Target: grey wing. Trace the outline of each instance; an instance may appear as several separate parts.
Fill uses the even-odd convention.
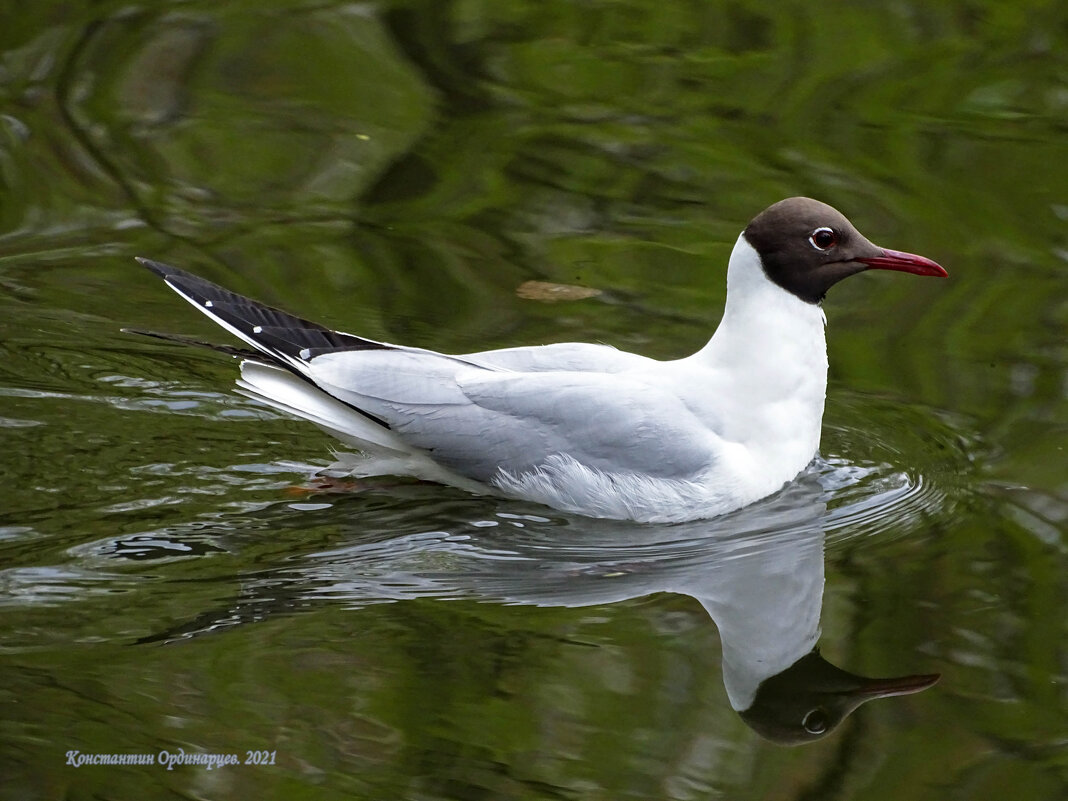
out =
[[[585,343],[556,343],[547,345],[518,347],[471,353],[458,357],[469,363],[494,369],[527,372],[561,371],[605,372],[609,373],[642,369],[654,364],[654,360],[605,345]]]
[[[708,466],[712,457],[711,435],[676,396],[645,381],[621,374],[558,372],[502,372],[461,365],[426,354],[390,351],[322,356],[311,362],[313,380],[333,395],[387,422],[392,432],[411,445],[429,453],[435,461],[464,476],[487,482],[504,470],[516,476],[536,468],[552,455],[567,455],[586,466],[608,472],[636,472],[668,478],[691,478]]]

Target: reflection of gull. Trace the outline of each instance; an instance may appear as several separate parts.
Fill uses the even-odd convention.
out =
[[[744,541],[721,559],[715,580],[699,579],[684,590],[698,599],[716,622],[722,642],[723,680],[732,706],[752,728],[768,738],[788,745],[805,742],[825,735],[862,703],[875,698],[918,692],[937,682],[937,674],[884,679],[867,679],[839,669],[822,658],[817,649],[824,580],[823,534],[817,525],[799,527],[750,548]]]
[[[191,625],[150,638],[156,640],[193,635],[263,617],[271,608],[281,611],[315,602],[337,602],[356,607],[385,601],[418,598],[486,598],[512,603],[572,607],[608,604],[660,592],[677,592],[695,597],[712,617],[721,633],[723,680],[732,707],[758,733],[780,743],[798,743],[821,738],[867,699],[923,691],[939,678],[933,675],[871,680],[839,670],[816,652],[824,582],[823,523],[828,519],[820,476],[812,470],[775,498],[711,523],[655,527],[572,518],[556,526],[548,519],[503,514],[495,520],[477,522],[466,532],[430,532],[355,544],[308,556],[304,564],[258,576],[236,608],[206,614]]]
[[[771,502],[732,516],[728,526],[693,524],[663,530],[675,540],[635,558],[635,548],[648,540],[648,529],[603,529],[614,541],[602,553],[627,562],[607,564],[608,574],[617,577],[600,585],[616,585],[602,597],[589,596],[587,590],[561,583],[550,597],[543,587],[530,588],[537,603],[567,605],[598,603],[666,591],[692,595],[707,610],[720,631],[723,679],[730,703],[748,725],[769,739],[789,745],[818,739],[831,731],[865,700],[918,692],[937,682],[938,675],[920,675],[886,679],[869,679],[846,672],[825,661],[817,652],[824,581],[822,518],[826,510],[814,481],[800,481]],[[523,600],[524,582],[516,582],[503,595],[510,600]],[[540,585],[544,578],[534,574],[530,579]],[[483,581],[478,589],[488,591]]]

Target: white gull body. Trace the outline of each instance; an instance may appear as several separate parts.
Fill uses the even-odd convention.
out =
[[[243,353],[239,391],[276,409],[305,418],[361,452],[342,457],[352,475],[406,475],[481,492],[516,497],[589,516],[650,522],[677,522],[711,517],[742,507],[778,490],[805,468],[819,447],[828,368],[821,298],[829,285],[871,266],[937,276],[946,272],[925,258],[878,248],[862,237],[840,213],[820,202],[796,197],[773,206],[754,219],[735,243],[728,265],[726,306],[719,327],[706,346],[688,358],[660,361],[594,344],[568,343],[454,355],[379,342],[325,328],[235,294],[175,267],[140,260],[194,306],[257,350]]]
[[[306,367],[309,377],[330,395],[389,420],[389,411],[404,411],[407,421],[387,431],[345,405],[334,402],[285,369],[245,360],[240,385],[247,394],[276,408],[306,417],[363,452],[346,463],[356,475],[402,474],[485,492],[495,492],[590,516],[653,522],[672,522],[711,517],[744,506],[779,489],[806,467],[818,450],[827,376],[823,309],[800,300],[764,278],[756,251],[740,236],[729,262],[727,304],[722,322],[708,345],[691,357],[663,362],[599,345],[571,343],[483,352],[455,358],[413,349],[348,351],[314,357]],[[451,452],[434,460],[425,450],[440,451],[445,444]]]

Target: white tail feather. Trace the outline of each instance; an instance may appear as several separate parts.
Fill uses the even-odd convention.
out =
[[[286,370],[247,359],[241,363],[241,378],[237,382],[241,393],[280,411],[305,419],[324,429],[333,436],[362,450],[379,453],[383,450],[408,454],[412,451],[387,429]]]
[[[485,493],[490,487],[458,475],[437,464],[424,453],[406,445],[390,431],[285,369],[250,360],[241,362],[241,377],[237,382],[240,393],[280,411],[309,421],[339,440],[360,450],[362,454],[337,454],[339,461],[335,466],[355,476],[404,475],[459,487],[477,493]]]

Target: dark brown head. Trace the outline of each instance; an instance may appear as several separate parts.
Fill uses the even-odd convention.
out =
[[[842,279],[867,269],[889,269],[921,275],[946,277],[947,273],[940,265],[924,257],[878,247],[861,235],[845,216],[832,207],[819,201],[803,197],[796,197],[781,201],[767,208],[750,222],[743,233],[745,239],[760,255],[766,276],[775,283],[808,303],[820,303],[830,287]]]
[[[940,678],[940,674],[913,675],[890,678],[868,678],[849,673],[829,663],[815,650],[784,671],[761,682],[750,708],[738,712],[743,720],[763,737],[784,745],[797,745],[818,740],[835,729],[843,720],[863,703],[875,699],[919,693],[933,686]]]

